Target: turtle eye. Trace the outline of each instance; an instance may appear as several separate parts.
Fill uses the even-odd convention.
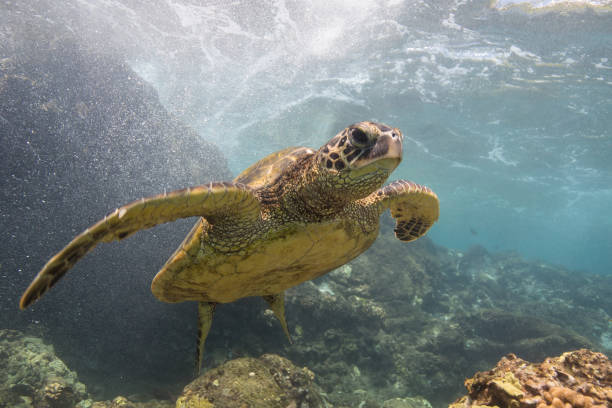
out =
[[[352,144],[358,147],[363,147],[368,145],[369,143],[369,139],[365,132],[362,130],[358,128],[353,128],[348,132],[350,132],[349,137]]]

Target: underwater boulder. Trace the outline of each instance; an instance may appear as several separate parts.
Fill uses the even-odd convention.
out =
[[[478,373],[464,382],[469,394],[449,405],[449,408],[489,407],[508,408],[528,407],[541,408],[573,407],[604,408],[612,406],[612,364],[605,355],[585,349],[567,352],[558,357],[549,357],[539,364],[530,363],[511,353],[502,358],[492,370]]]
[[[432,408],[432,405],[425,399],[421,397],[410,397],[408,398],[396,398],[388,400],[383,403],[382,408]]]
[[[231,408],[235,407],[264,408],[316,408],[325,406],[314,382],[314,375],[309,369],[296,367],[288,360],[277,355],[267,354],[257,358],[244,357],[229,361],[222,365],[207,372],[185,387],[183,394],[177,401],[176,408]]]
[[[76,406],[76,408],[173,408],[174,404],[168,401],[162,401],[152,400],[145,402],[134,402],[127,398],[122,396],[118,396],[113,399],[108,401],[98,401],[94,402],[90,400],[83,401]]]

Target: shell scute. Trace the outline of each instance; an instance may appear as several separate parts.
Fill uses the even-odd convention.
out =
[[[290,147],[269,155],[250,166],[238,175],[233,182],[244,184],[251,188],[256,189],[271,185],[281,176],[286,169],[300,159],[314,154],[315,150],[305,147]]]

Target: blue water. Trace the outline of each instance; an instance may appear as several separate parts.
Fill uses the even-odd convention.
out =
[[[372,119],[402,128],[406,137],[404,161],[394,175],[429,185],[441,198],[441,218],[429,235],[439,244],[463,250],[477,243],[491,250],[514,250],[529,258],[540,259],[580,270],[606,274],[612,272],[612,160],[612,1],[478,1],[320,0],[309,2],[272,1],[254,2],[199,2],[185,1],[132,2],[85,0],[68,4],[48,13],[71,14],[87,42],[126,54],[133,69],[154,85],[167,108],[225,150],[234,174],[265,154],[292,144],[316,147],[350,123]]]

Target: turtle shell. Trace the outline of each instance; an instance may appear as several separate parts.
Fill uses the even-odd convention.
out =
[[[320,222],[292,221],[284,217],[282,212],[274,216],[268,216],[253,234],[251,243],[239,250],[219,251],[211,245],[208,235],[211,227],[205,218],[201,218],[174,255],[156,276],[152,284],[153,294],[160,300],[166,302],[179,302],[187,300],[227,303],[244,297],[274,295],[305,281],[314,279],[348,262],[369,247],[378,235],[378,217],[366,232],[358,217],[341,217]],[[246,169],[234,179],[234,183],[241,183],[254,190],[267,187],[280,178],[293,163],[316,153],[313,149],[302,147],[292,147],[271,154]],[[247,239],[243,235],[240,239],[240,228],[230,228],[231,233],[237,235],[226,240],[241,242]]]
[[[271,154],[255,163],[240,173],[234,180],[234,182],[245,184],[254,189],[258,189],[272,184],[279,178],[288,167],[303,157],[314,154],[315,150],[305,147],[290,147]]]

